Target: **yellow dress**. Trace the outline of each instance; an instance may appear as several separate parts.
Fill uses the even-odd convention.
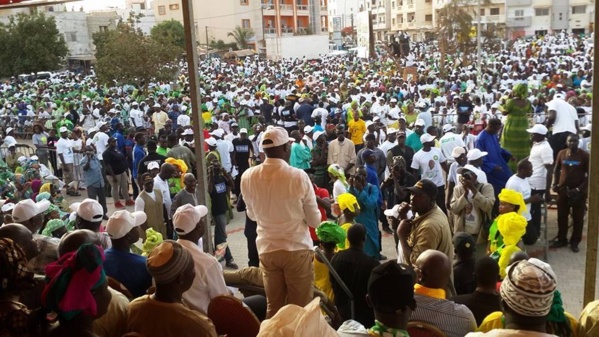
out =
[[[341,227],[346,233],[347,235],[348,229],[354,224],[352,223],[347,223],[343,225],[341,225]],[[341,249],[342,248],[338,248],[337,247],[338,251],[343,250],[349,248],[349,242],[346,234],[345,244],[345,248]]]
[[[330,280],[329,268],[323,263],[317,260],[315,255],[313,259],[314,263],[314,272],[315,276],[314,281],[314,285],[320,290],[332,301],[334,300],[334,295],[332,287]]]

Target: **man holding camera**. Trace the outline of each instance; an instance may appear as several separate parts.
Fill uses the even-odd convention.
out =
[[[104,214],[104,220],[108,220],[107,213],[106,197],[104,191],[104,179],[102,173],[101,163],[96,155],[95,150],[92,146],[85,146],[85,154],[79,164],[82,168],[83,172],[82,176],[87,189],[88,198],[96,200],[96,198],[103,208]]]
[[[219,159],[213,159],[208,169],[208,189],[211,201],[211,213],[215,223],[214,243],[215,247],[222,243],[226,243],[227,237],[226,231],[227,219],[227,214],[229,210],[228,197],[229,199],[229,192],[234,186],[234,181],[225,168],[221,167]],[[239,269],[233,258],[229,247],[227,247],[225,253],[226,266],[233,269]]]

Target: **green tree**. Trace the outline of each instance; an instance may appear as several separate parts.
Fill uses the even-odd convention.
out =
[[[214,49],[218,51],[229,51],[230,49],[234,50],[238,50],[237,43],[234,42],[230,43],[226,43],[222,40],[220,39],[216,41],[215,40],[211,40],[209,45],[211,49]]]
[[[119,83],[136,85],[145,92],[149,83],[155,81],[164,81],[171,80],[175,75],[176,70],[172,63],[179,55],[178,48],[171,45],[165,45],[148,36],[144,36],[140,29],[134,26],[139,21],[131,16],[128,20],[119,22],[116,30],[93,33],[93,41],[97,50],[96,55],[97,63],[95,68],[99,83],[111,85],[115,83]]]
[[[240,49],[247,49],[248,47],[248,42],[254,35],[253,29],[243,28],[239,26],[236,26],[235,29],[227,34],[228,37],[232,37],[239,48]]]
[[[10,16],[7,24],[0,24],[0,76],[15,76],[24,73],[33,73],[41,71],[49,71],[58,70],[65,62],[69,52],[63,35],[58,31],[54,17],[46,16],[42,13],[26,14],[20,13],[15,16]]]
[[[185,34],[183,25],[179,21],[173,20],[169,20],[160,23],[151,28],[151,35],[153,39],[160,43],[175,46],[183,50],[185,47]]]

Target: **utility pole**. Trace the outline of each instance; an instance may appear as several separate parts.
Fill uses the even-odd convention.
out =
[[[209,41],[208,30],[208,26],[205,26],[205,30],[206,44],[206,51],[207,57],[210,57],[209,48]]]
[[[196,189],[198,204],[207,205],[208,195],[206,168],[203,131],[204,127],[201,115],[201,103],[198,78],[198,54],[196,46],[196,40],[193,16],[193,0],[182,0],[184,27],[186,47],[186,58],[188,65],[188,69],[190,89],[190,96],[192,103],[192,127],[194,134],[195,145],[196,165],[196,176],[198,181],[198,185]],[[210,211],[206,217],[205,232],[203,238],[204,251],[213,254],[214,250],[212,235],[212,229],[210,225]]]
[[[481,48],[481,0],[478,0],[477,3],[478,19],[477,28],[477,32],[476,36],[477,40],[477,81],[479,86],[479,88],[482,83],[481,70],[482,65]]]
[[[353,43],[357,43],[355,35],[356,33],[356,29],[354,27],[354,15],[352,11],[351,18],[352,35],[352,37]]]
[[[587,230],[587,245],[585,271],[583,306],[585,306],[591,301],[595,300],[595,292],[597,272],[598,239],[599,233],[599,194],[594,192],[599,189],[599,146],[591,146],[590,155],[589,184],[588,191],[590,190],[588,203]],[[592,111],[593,117],[599,120],[599,95],[593,95],[592,104]],[[595,23],[599,22],[599,5],[595,1],[595,11],[594,13]],[[591,123],[592,132],[599,135],[599,123]],[[593,58],[594,70],[599,63],[599,53],[595,52]],[[598,88],[599,84],[599,78],[593,75],[593,84],[594,88]],[[594,38],[595,47],[599,42],[599,35],[595,31]]]

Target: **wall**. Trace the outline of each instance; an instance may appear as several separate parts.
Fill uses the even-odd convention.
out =
[[[276,38],[266,38],[267,56],[272,59],[283,58],[301,58],[314,59],[329,53],[329,39],[328,35],[311,35],[307,36],[295,36]]]
[[[73,12],[47,12],[44,14],[55,17],[57,27],[60,32],[64,34],[70,54],[69,56],[88,56],[93,54],[91,47],[92,47],[92,43],[87,26],[87,13],[78,11]]]

